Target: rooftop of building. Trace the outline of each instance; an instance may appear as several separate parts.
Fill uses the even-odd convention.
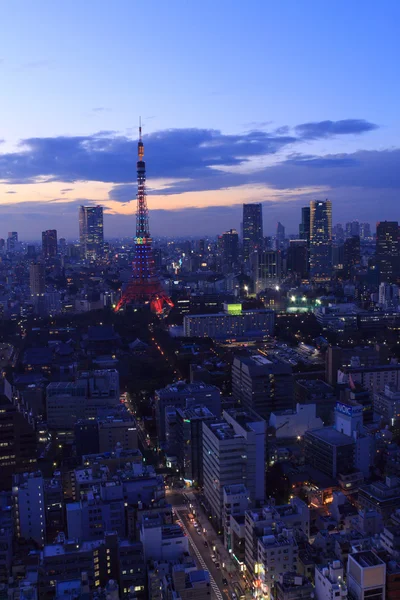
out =
[[[216,436],[218,440],[222,441],[235,439],[240,440],[245,439],[240,435],[235,433],[234,429],[230,424],[223,420],[219,420],[215,422],[205,422],[205,426],[210,429],[215,436]]]
[[[184,419],[191,420],[189,421],[196,420],[200,420],[206,418],[215,418],[215,415],[206,407],[202,405],[197,406],[193,406],[188,408],[177,408],[176,410],[180,415]]]
[[[210,583],[210,575],[208,571],[199,569],[195,569],[197,570],[192,570],[187,573],[186,582],[188,587],[193,587],[197,584],[204,583]]]
[[[353,560],[359,565],[363,568],[369,568],[385,564],[373,551],[368,550],[348,555]]]
[[[242,318],[247,315],[256,314],[263,314],[274,315],[274,311],[270,309],[262,308],[252,308],[250,309],[239,309],[229,310],[221,312],[215,313],[210,313],[188,314],[184,315],[184,319],[187,320],[201,318],[209,319],[212,318]]]
[[[297,543],[293,537],[288,537],[284,535],[277,533],[271,533],[271,534],[263,536],[259,538],[259,544],[263,546],[264,548],[269,549],[274,547],[291,546],[297,548]]]
[[[295,572],[288,572],[279,576],[279,580],[275,584],[280,587],[285,591],[289,591],[293,588],[297,588],[300,586],[304,587],[306,586],[312,590],[314,589],[313,585],[307,578],[300,574]]]
[[[326,382],[319,379],[314,380],[312,379],[297,379],[295,384],[301,386],[309,391],[317,393],[329,393],[334,394],[334,388]]]
[[[378,365],[362,366],[358,366],[352,367],[344,366],[340,367],[340,371],[347,374],[358,373],[372,372],[391,371],[395,371],[400,370],[400,364],[395,364],[391,363],[391,364]]]
[[[230,485],[224,486],[224,492],[227,496],[234,495],[239,495],[244,494],[248,495],[248,491],[245,485],[243,484],[238,484],[234,485]]]
[[[34,480],[39,480],[39,479],[43,481],[43,477],[41,471],[36,471],[34,472],[15,474],[13,477],[13,485],[22,488],[27,486],[29,481]]]
[[[213,392],[217,391],[220,393],[219,389],[215,386],[211,384],[200,382],[191,383],[187,383],[183,381],[179,381],[179,382],[171,384],[162,389],[157,390],[156,392],[158,396],[168,395],[175,394],[184,394],[188,395],[207,392]]]
[[[42,551],[42,555],[44,559],[46,558],[64,555],[70,553],[84,553],[89,552],[98,548],[103,544],[103,540],[89,541],[85,541],[80,543],[76,540],[65,540],[64,542],[53,544],[45,545]]]
[[[247,431],[253,431],[253,427],[252,424],[265,422],[265,420],[253,411],[234,408],[231,408],[224,411],[224,412],[235,420],[241,427]]]
[[[305,435],[310,435],[315,437],[333,446],[341,446],[354,444],[354,439],[338,431],[332,427],[323,427],[323,428],[307,431]]]
[[[103,461],[108,462],[106,461],[121,459],[135,459],[135,462],[141,462],[143,458],[141,451],[138,449],[119,449],[118,451],[99,453],[89,454],[82,456],[82,461],[84,466],[88,465],[92,465],[95,463],[100,463]]]
[[[272,355],[265,356],[260,354],[255,354],[251,356],[235,356],[233,365],[240,365],[241,370],[245,366],[250,376],[262,376],[269,373],[278,372],[284,374],[292,374],[292,367],[287,363]]]

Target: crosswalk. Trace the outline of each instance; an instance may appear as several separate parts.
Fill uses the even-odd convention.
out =
[[[217,584],[209,571],[207,566],[192,538],[182,519],[181,518],[182,526],[195,553],[198,560],[201,566],[204,570],[208,571],[210,578],[210,583],[215,595],[218,600],[224,600],[221,592]],[[180,518],[179,511],[179,507],[174,507],[176,515]]]

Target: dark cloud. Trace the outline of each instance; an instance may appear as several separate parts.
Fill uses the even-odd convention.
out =
[[[393,150],[373,151],[360,151],[350,154],[344,154],[320,156],[304,156],[290,157],[277,165],[268,168],[256,174],[258,180],[274,187],[282,189],[312,186],[326,186],[332,188],[349,188],[353,187],[375,189],[381,188],[400,190],[400,171],[398,167],[400,163],[400,149]]]
[[[8,191],[7,190],[6,194],[16,194],[16,192],[14,191],[10,191],[12,190]]]
[[[74,188],[64,188],[59,191],[63,194],[70,192],[74,190]]]
[[[362,119],[344,119],[346,120],[332,121],[328,120],[319,122],[313,122],[301,124],[295,127],[296,135],[305,140],[310,140],[334,137],[338,135],[361,134],[377,129],[379,126]]]
[[[22,142],[19,152],[0,154],[0,178],[10,183],[34,182],[36,178],[43,177],[50,181],[74,182],[80,180],[87,180],[118,183],[130,183],[136,179],[136,166],[137,142],[126,137],[104,131],[92,136],[41,138],[30,138]],[[283,148],[295,142],[296,138],[289,136],[277,136],[258,130],[236,135],[224,135],[220,131],[201,129],[180,129],[161,131],[145,136],[145,150],[151,166],[150,177],[197,178],[213,177],[217,168],[225,166],[234,167],[245,163],[253,157],[274,154]]]
[[[233,171],[237,166],[244,165],[254,158],[275,154],[302,140],[348,133],[360,133],[377,127],[360,119],[334,122],[330,121],[304,124],[297,127],[297,137],[290,135],[287,127],[280,128],[272,133],[259,129],[239,134],[224,134],[217,130],[205,129],[174,129],[155,132],[145,136],[145,156],[149,165],[148,178],[164,178],[184,180],[175,186],[182,192],[195,189],[215,189],[248,180],[248,176],[226,175],[226,167]],[[101,131],[90,136],[43,138],[31,138],[23,140],[17,152],[0,154],[0,178],[8,183],[33,183],[40,177],[48,181],[74,182],[79,181],[99,181],[118,184],[112,193],[118,201],[129,201],[130,189],[120,185],[132,184],[136,178],[137,141],[111,131]]]
[[[135,199],[136,195],[137,185],[135,184],[125,184],[121,185],[115,186],[109,191],[109,199],[112,200],[123,203],[129,202],[134,199]]]

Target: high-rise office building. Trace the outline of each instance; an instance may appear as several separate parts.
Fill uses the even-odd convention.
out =
[[[395,283],[399,275],[400,269],[399,236],[399,226],[397,221],[383,221],[377,223],[376,240],[376,257],[380,275],[380,282],[391,283]]]
[[[18,233],[16,232],[8,232],[7,245],[7,251],[12,252],[18,250]]]
[[[81,252],[83,257],[87,259],[95,259],[101,256],[103,248],[104,237],[103,230],[103,207],[99,206],[92,207],[90,206],[81,206],[79,209],[79,228]]]
[[[0,428],[1,434],[0,457],[0,461],[1,483],[2,489],[8,489],[11,485],[12,476],[15,474],[29,472],[36,469],[37,463],[36,455],[37,449],[37,434],[34,421],[32,417],[27,411],[19,410],[15,404],[10,400],[8,396],[0,395]]]
[[[248,260],[253,251],[262,248],[263,242],[263,230],[262,207],[262,203],[253,203],[251,204],[243,204],[243,247],[244,259]]]
[[[42,296],[45,292],[45,269],[43,263],[32,262],[30,265],[30,289],[32,297]]]
[[[371,237],[371,227],[369,223],[360,223],[360,238],[364,240],[372,238]]]
[[[312,277],[316,280],[326,280],[331,277],[332,265],[332,204],[330,200],[324,201],[310,201],[310,272]]]
[[[285,237],[285,228],[283,224],[279,222],[277,223],[276,236],[276,249],[279,250],[283,249],[284,245]]]
[[[337,243],[341,243],[344,241],[345,237],[345,232],[341,223],[338,223],[332,228],[333,238]]]
[[[45,284],[45,269],[44,264],[37,262],[31,262],[29,269],[29,279],[31,295],[35,313],[43,316],[46,311],[46,306],[45,293],[46,289]]]
[[[345,228],[345,233],[346,237],[359,236],[360,234],[360,223],[357,221],[350,221],[352,222],[347,222]]]
[[[239,236],[237,230],[232,229],[222,234],[222,253],[224,266],[228,268],[228,269],[236,266],[238,262],[239,254]]]
[[[47,230],[42,232],[42,253],[45,258],[54,258],[57,254],[58,247],[57,244],[57,230]]]
[[[281,276],[281,252],[277,250],[261,250],[253,253],[251,256],[252,278],[253,277],[255,293],[258,293],[268,288],[274,287],[279,284]]]
[[[265,450],[266,422],[257,415],[251,411],[239,411],[233,410],[223,412],[223,418],[212,421],[203,421],[203,464],[204,494],[211,511],[212,516],[218,526],[222,525],[224,487],[245,484],[252,502],[263,501],[265,497]]]
[[[307,244],[309,245],[310,239],[310,207],[306,206],[301,209],[302,220],[299,226],[299,239],[307,240]]]
[[[353,235],[345,240],[344,245],[343,267],[344,277],[347,279],[352,277],[355,273],[356,265],[359,265],[361,259],[360,254],[360,237],[357,235]]]
[[[305,279],[308,275],[308,254],[307,239],[301,239],[297,240],[289,240],[289,247],[287,251],[287,272]]]
[[[232,367],[232,393],[234,400],[246,408],[254,411],[268,421],[271,413],[293,408],[293,378],[291,366],[273,357],[269,359],[261,355],[249,356],[235,356]]]

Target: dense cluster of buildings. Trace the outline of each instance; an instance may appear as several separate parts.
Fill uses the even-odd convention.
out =
[[[101,206],[79,207],[79,241],[60,240],[55,229],[43,231],[41,244],[20,242],[16,231],[0,242],[0,324],[5,335],[1,345],[0,452],[0,596],[12,600],[40,600],[81,598],[199,600],[209,598],[299,600],[400,598],[400,399],[399,328],[400,251],[398,222],[378,222],[375,234],[367,223],[332,224],[332,202],[316,200],[302,208],[298,235],[286,235],[284,224],[278,222],[275,236],[264,236],[262,203],[244,204],[241,229],[229,229],[217,238],[161,240],[143,239],[105,241]],[[151,260],[151,287],[133,283],[131,264],[140,245],[146,246],[140,261]],[[197,534],[192,534],[191,511],[197,513]],[[149,312],[158,301],[163,320]],[[183,487],[191,491],[191,501],[184,497]]]

